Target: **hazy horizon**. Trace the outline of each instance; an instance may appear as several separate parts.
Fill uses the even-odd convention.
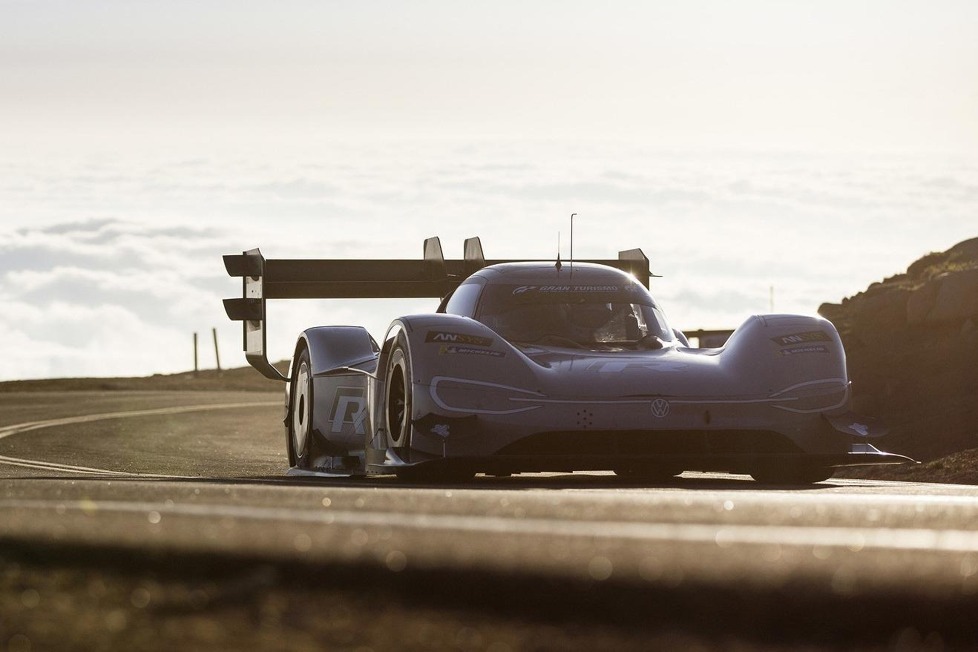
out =
[[[558,231],[566,254],[569,215],[575,212],[575,253],[580,257],[613,257],[619,249],[642,247],[659,275],[652,288],[677,327],[734,327],[747,315],[768,310],[773,285],[775,310],[810,313],[903,270],[919,257],[978,234],[978,6],[967,2],[829,3],[807,6],[764,1],[671,3],[502,2],[479,7],[446,3],[181,2],[153,3],[0,0],[0,296],[3,300],[0,380],[57,376],[110,376],[176,372],[192,368],[191,333],[218,328],[223,366],[244,365],[238,325],[226,320],[220,301],[241,289],[224,272],[219,255],[259,246],[268,257],[420,257],[423,238],[439,234],[448,257],[458,257],[463,238],[479,234],[489,257],[546,258],[556,254]],[[377,338],[397,314],[432,308],[433,301],[411,302],[276,302],[270,316],[271,356],[287,358],[299,328],[324,323],[365,324]],[[203,351],[201,365],[212,366],[212,352]]]

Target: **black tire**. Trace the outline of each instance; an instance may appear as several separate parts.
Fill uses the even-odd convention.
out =
[[[412,379],[410,357],[407,348],[399,339],[393,349],[386,365],[384,407],[384,422],[392,445],[399,447],[410,447],[412,425],[411,421],[412,407],[412,394],[411,389]]]
[[[800,461],[787,460],[782,462],[765,464],[756,468],[749,473],[755,481],[766,484],[783,485],[805,485],[812,484],[826,480],[834,475],[834,468],[828,467],[815,463]]]
[[[308,467],[312,457],[313,439],[312,426],[313,422],[314,396],[313,379],[309,352],[307,348],[303,347],[294,361],[293,368],[288,426],[288,451],[290,465],[302,468]]]
[[[410,352],[405,342],[399,337],[393,348],[386,364],[383,412],[383,419],[392,445],[401,448],[410,448],[413,433],[412,414],[412,385],[413,379]],[[396,469],[395,472],[399,480],[412,483],[448,483],[463,482],[472,478],[474,472],[468,470],[439,464],[432,466],[413,466]]]

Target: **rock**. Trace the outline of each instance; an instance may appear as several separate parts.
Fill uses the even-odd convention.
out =
[[[962,344],[966,350],[970,350],[974,354],[978,349],[978,324],[975,323],[978,318],[967,319],[962,326],[960,335]]]
[[[978,268],[949,274],[941,279],[940,289],[937,295],[933,308],[928,314],[926,319],[927,323],[935,324],[946,323],[961,323],[973,316],[978,316]]]
[[[845,313],[843,306],[839,304],[827,303],[829,302],[821,304],[817,310],[818,314],[832,322],[838,327],[838,321],[840,321]]]
[[[907,305],[910,294],[908,290],[900,288],[886,288],[885,290],[876,289],[871,293],[867,292],[859,304],[854,317],[854,328],[873,331],[882,330],[893,330],[905,328],[907,323]]]
[[[890,433],[880,443],[882,448],[928,460],[978,444],[978,237],[941,252],[931,253],[909,266],[907,274],[893,276],[837,303],[824,303],[818,311],[838,327],[846,349],[849,376],[853,384],[853,408],[884,420],[890,427]]]
[[[909,326],[919,326],[925,323],[928,316],[933,309],[942,284],[941,280],[931,280],[919,287],[909,295],[907,306],[907,322]]]
[[[954,263],[965,262],[973,262],[978,261],[978,238],[973,238],[957,244],[947,252],[949,261]]]
[[[907,275],[912,278],[918,280],[924,280],[930,277],[928,273],[931,268],[943,267],[948,258],[948,252],[932,252],[911,264],[908,268]]]

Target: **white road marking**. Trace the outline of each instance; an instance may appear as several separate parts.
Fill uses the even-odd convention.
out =
[[[113,471],[55,463],[0,456],[0,463],[43,470],[55,470],[86,474],[111,475],[126,476],[126,472]]]
[[[155,512],[163,516],[179,516],[215,519],[226,518],[272,522],[285,522],[354,527],[368,526],[401,528],[406,530],[468,532],[552,537],[556,536],[653,541],[674,541],[697,544],[712,544],[721,547],[737,545],[778,545],[842,548],[857,551],[869,549],[966,553],[978,553],[978,531],[937,529],[798,526],[747,524],[656,523],[620,521],[571,521],[547,518],[528,518],[369,511],[323,510],[212,504],[178,504],[141,501],[63,501],[24,499],[0,500],[0,510],[56,510],[60,513],[71,511],[90,515],[97,512],[143,514]]]
[[[232,403],[173,407],[126,411],[76,416],[22,423],[0,427],[0,439],[21,433],[45,428],[116,419],[149,416],[177,414],[219,409],[235,409],[255,407],[278,406],[282,405],[281,401],[266,402]],[[0,464],[51,471],[57,471],[93,475],[103,475],[124,477],[185,478],[190,476],[179,476],[120,471],[62,464],[55,462],[0,456]]]
[[[134,472],[118,471],[69,465],[57,463],[0,456],[0,464],[22,467],[45,471],[56,471],[106,477],[132,477],[178,479],[199,479],[199,477],[191,476],[184,476]]]
[[[76,416],[41,421],[29,422],[0,427],[0,439],[19,433],[43,428],[105,420],[145,416],[185,413],[215,409],[230,409],[263,406],[279,406],[283,403],[279,401],[271,402],[264,402],[234,403],[171,407]]]

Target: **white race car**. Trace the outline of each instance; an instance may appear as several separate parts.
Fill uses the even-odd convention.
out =
[[[648,289],[649,261],[639,249],[621,252],[617,261],[486,262],[478,238],[466,240],[463,260],[445,260],[437,237],[426,240],[424,260],[266,260],[257,249],[224,258],[229,275],[243,278],[243,297],[224,301],[230,319],[243,321],[246,359],[264,375],[286,382],[286,441],[292,474],[397,474],[400,478],[459,481],[478,473],[505,475],[525,472],[607,470],[636,481],[661,481],[687,470],[748,473],[763,483],[811,483],[829,478],[837,466],[908,461],[905,457],[881,452],[868,441],[884,433],[878,423],[849,412],[850,388],[842,343],[834,326],[823,318],[797,315],[755,315],[735,330],[722,348],[691,348],[682,333],[672,328]],[[360,326],[315,326],[299,335],[288,376],[284,376],[268,362],[265,345],[266,303],[270,298],[441,297],[437,311],[394,318],[381,346]]]

